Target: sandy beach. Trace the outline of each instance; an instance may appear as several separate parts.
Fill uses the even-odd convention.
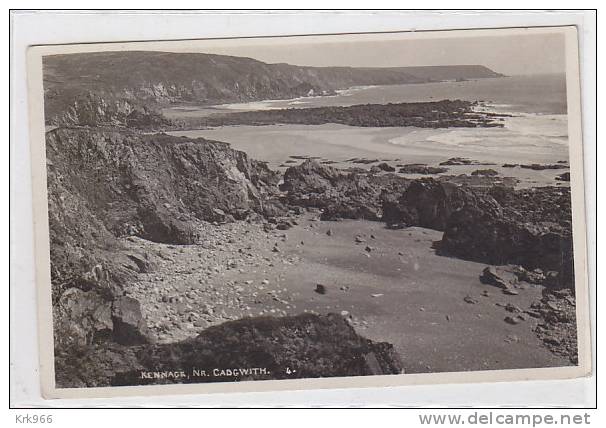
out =
[[[125,242],[130,248],[159,256],[157,269],[147,274],[140,274],[140,280],[127,289],[128,295],[141,298],[144,316],[160,343],[169,343],[193,337],[212,325],[248,316],[275,316],[292,315],[304,312],[345,314],[359,334],[370,339],[392,343],[401,357],[407,373],[562,366],[570,364],[569,360],[548,351],[533,331],[540,320],[529,317],[515,326],[503,321],[510,313],[503,308],[510,303],[524,310],[541,298],[541,287],[528,284],[514,296],[502,294],[500,288],[480,283],[479,276],[485,265],[436,255],[431,244],[442,237],[440,232],[416,227],[403,230],[388,230],[382,223],[359,220],[321,222],[313,215],[306,215],[291,230],[266,232],[261,227],[239,222],[214,228],[204,244],[176,247],[133,238]],[[315,291],[318,284],[324,285],[326,293],[320,294]],[[207,268],[193,269],[201,259]],[[231,263],[235,254],[245,255],[236,262]],[[357,235],[366,242],[356,242]],[[198,292],[206,297],[199,300]]]
[[[561,134],[566,132],[565,125],[558,116],[538,118],[550,129],[548,135],[519,134],[515,129],[424,129],[411,127],[365,128],[333,124],[318,125],[229,126],[210,129],[185,131],[172,131],[167,133],[178,136],[199,137],[228,142],[233,148],[246,152],[250,157],[267,162],[271,168],[283,170],[292,164],[292,156],[316,157],[321,160],[331,162],[334,166],[344,168],[353,166],[347,159],[357,158],[380,159],[395,167],[400,164],[418,163],[436,165],[453,157],[465,157],[492,164],[490,168],[507,177],[515,177],[521,181],[520,187],[526,187],[563,184],[555,179],[563,170],[543,170],[539,171],[520,168],[503,168],[503,164],[526,164],[533,163],[546,164],[568,159],[568,146]],[[456,165],[449,167],[448,175],[469,174],[481,167],[475,165]],[[537,121],[536,117],[507,119],[519,128],[527,126],[529,121]],[[410,178],[418,178],[419,175],[405,175]],[[535,129],[536,134],[542,133],[543,129]]]

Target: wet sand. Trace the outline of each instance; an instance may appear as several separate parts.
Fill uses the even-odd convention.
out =
[[[538,171],[519,168],[503,168],[502,164],[548,164],[568,159],[568,148],[564,138],[557,135],[560,128],[551,130],[553,135],[549,137],[527,136],[526,140],[534,143],[528,144],[517,137],[517,133],[502,128],[486,129],[477,128],[443,129],[433,129],[405,127],[366,128],[332,124],[316,125],[230,126],[203,130],[173,131],[168,134],[193,138],[198,137],[227,142],[234,148],[246,152],[251,158],[267,162],[271,168],[284,170],[287,166],[293,165],[291,156],[307,156],[330,162],[334,166],[341,168],[354,166],[371,167],[347,162],[350,158],[364,158],[385,160],[395,168],[399,164],[421,163],[435,166],[451,157],[464,157],[495,165],[488,166],[474,165],[449,166],[448,175],[469,174],[477,169],[492,168],[505,177],[514,177],[520,180],[520,187],[563,185],[554,178],[566,170],[544,170]],[[404,175],[411,178],[418,178],[420,175]]]

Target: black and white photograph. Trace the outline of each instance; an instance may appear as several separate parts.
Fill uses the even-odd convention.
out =
[[[582,152],[576,30],[572,27],[480,30],[44,46],[30,51],[30,90],[40,117],[32,159],[41,154],[37,240],[41,355],[48,357],[41,370],[50,377],[48,390],[196,384],[283,382],[322,378],[379,379],[435,383],[454,375],[454,381],[575,377],[588,373],[589,361]]]

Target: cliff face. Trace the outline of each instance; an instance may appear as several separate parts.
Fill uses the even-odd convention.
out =
[[[110,95],[101,96],[90,92],[75,95],[71,103],[64,105],[62,109],[53,114],[47,122],[54,125],[65,126],[75,125],[80,126],[102,126],[125,127],[150,130],[160,129],[172,123],[153,108],[143,105],[139,102],[125,98],[120,98]]]
[[[268,64],[248,58],[195,53],[137,52],[104,52],[50,56],[44,58],[45,109],[47,122],[54,124],[88,124],[74,121],[84,111],[89,111],[94,117],[99,109],[120,110],[130,113],[134,105],[147,107],[177,103],[213,104],[271,99],[290,98],[327,93],[337,89],[360,85],[382,85],[426,82],[439,80],[496,77],[501,75],[481,66],[402,67],[396,68],[306,67],[295,66],[287,64]],[[89,102],[93,108],[83,108]],[[97,98],[89,96],[92,91]],[[74,109],[76,102],[80,107]]]
[[[284,211],[282,205],[275,200],[278,177],[263,164],[249,159],[245,153],[234,150],[224,143],[204,140],[173,137],[161,134],[147,135],[125,132],[83,129],[57,129],[47,133],[49,216],[53,294],[55,305],[55,322],[59,344],[90,343],[110,336],[125,343],[146,341],[138,302],[125,299],[121,285],[135,273],[144,271],[153,266],[154,256],[149,254],[130,254],[122,249],[116,236],[134,235],[158,242],[181,244],[200,241],[196,228],[199,221],[228,221],[232,218],[242,219],[252,216],[272,217]]]

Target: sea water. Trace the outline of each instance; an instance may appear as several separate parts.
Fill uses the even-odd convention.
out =
[[[476,109],[510,115],[502,119],[503,128],[426,128],[404,127],[367,128],[333,124],[310,125],[230,126],[203,130],[177,131],[172,134],[206,138],[229,142],[235,148],[247,152],[251,157],[269,162],[272,167],[279,167],[292,156],[315,156],[340,163],[352,157],[366,157],[392,159],[402,163],[425,163],[433,165],[455,156],[466,157],[497,164],[494,168],[504,175],[515,176],[521,180],[523,185],[541,185],[554,184],[556,175],[561,174],[562,170],[535,171],[517,168],[501,168],[503,163],[551,163],[568,160],[568,134],[565,75],[546,75],[505,77],[458,82],[356,87],[341,91],[335,96],[307,97],[290,100],[270,100],[251,103],[229,104],[199,108],[189,107],[185,110],[170,110],[174,113],[200,117],[210,113],[285,108],[299,108],[376,103],[418,102],[457,99],[480,102]],[[449,173],[468,173],[468,167],[451,167]]]

